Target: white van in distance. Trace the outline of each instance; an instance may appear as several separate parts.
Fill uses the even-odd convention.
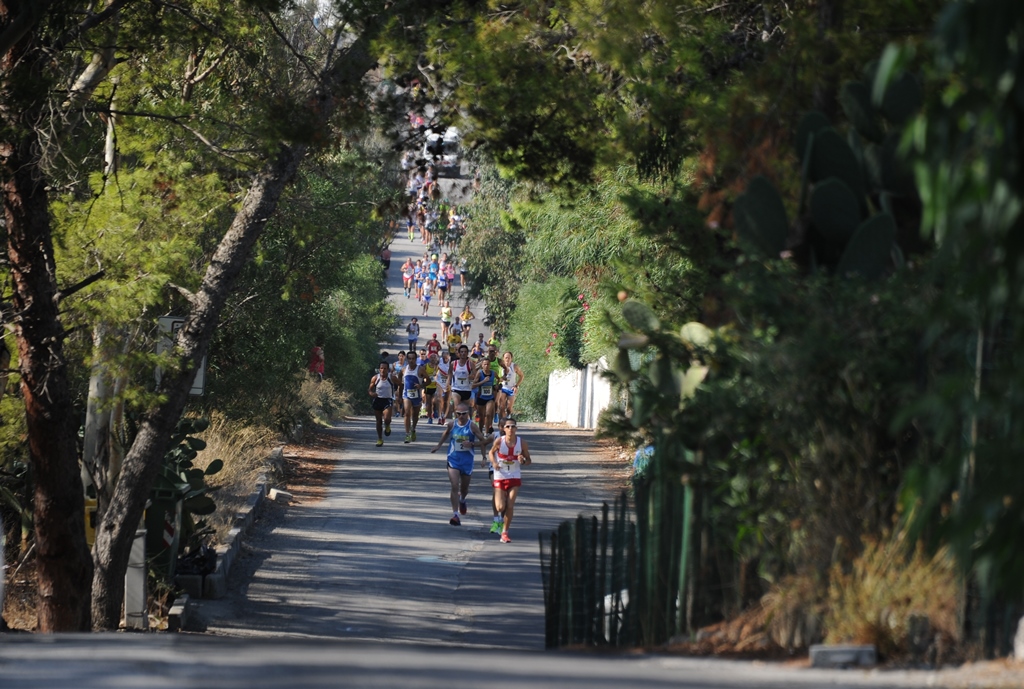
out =
[[[427,129],[422,155],[428,161],[434,164],[439,176],[460,177],[460,166],[461,138],[459,130],[455,127],[448,127],[443,134]]]

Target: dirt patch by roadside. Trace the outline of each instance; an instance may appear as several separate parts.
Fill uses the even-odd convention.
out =
[[[337,463],[337,452],[341,450],[343,445],[340,429],[318,427],[307,441],[301,444],[288,444],[283,448],[284,476],[287,490],[295,496],[297,503],[304,504],[315,503],[323,499],[326,493],[326,487]]]

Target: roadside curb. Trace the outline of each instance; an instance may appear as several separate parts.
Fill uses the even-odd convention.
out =
[[[254,491],[249,496],[245,504],[236,514],[229,532],[224,542],[216,547],[217,561],[213,572],[206,575],[178,575],[175,579],[175,583],[185,594],[179,598],[182,602],[181,607],[177,601],[171,611],[168,628],[181,629],[186,625],[190,601],[197,599],[218,599],[226,596],[228,576],[245,538],[251,530],[257,518],[264,508],[270,490],[268,486],[271,481],[267,474],[277,473],[283,465],[283,453],[284,445],[280,445],[273,450],[268,457],[266,470],[257,477]]]

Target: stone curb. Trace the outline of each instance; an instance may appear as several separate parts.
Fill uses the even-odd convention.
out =
[[[251,493],[244,506],[237,512],[231,528],[224,542],[216,548],[217,560],[214,572],[207,575],[180,575],[175,578],[176,585],[185,591],[185,613],[190,598],[217,599],[225,596],[227,591],[227,581],[231,567],[238,554],[244,539],[248,534],[265,504],[269,490],[267,473],[262,473],[257,477],[255,490]],[[271,452],[267,463],[272,467],[279,466],[283,460],[283,445],[277,447]],[[180,619],[179,624],[184,625],[184,619]]]
[[[870,667],[877,664],[877,651],[874,645],[838,645],[817,644],[810,647],[809,652],[811,667],[822,668]]]

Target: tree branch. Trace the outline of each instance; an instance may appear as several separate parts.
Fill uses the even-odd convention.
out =
[[[74,28],[64,33],[50,48],[53,52],[58,52],[64,49],[69,43],[88,30],[106,21],[115,15],[122,8],[139,0],[111,0],[106,8],[98,13],[91,13]],[[39,5],[48,5],[53,0],[45,0]],[[0,41],[0,48],[4,53],[8,48],[3,47]]]
[[[63,299],[70,296],[91,284],[105,277],[105,269],[100,271],[69,287],[57,291],[54,297],[58,303]]]
[[[29,3],[28,9],[22,11],[7,27],[0,36],[0,55],[5,55],[20,40],[40,21],[52,2],[52,0],[37,0],[37,2]]]

